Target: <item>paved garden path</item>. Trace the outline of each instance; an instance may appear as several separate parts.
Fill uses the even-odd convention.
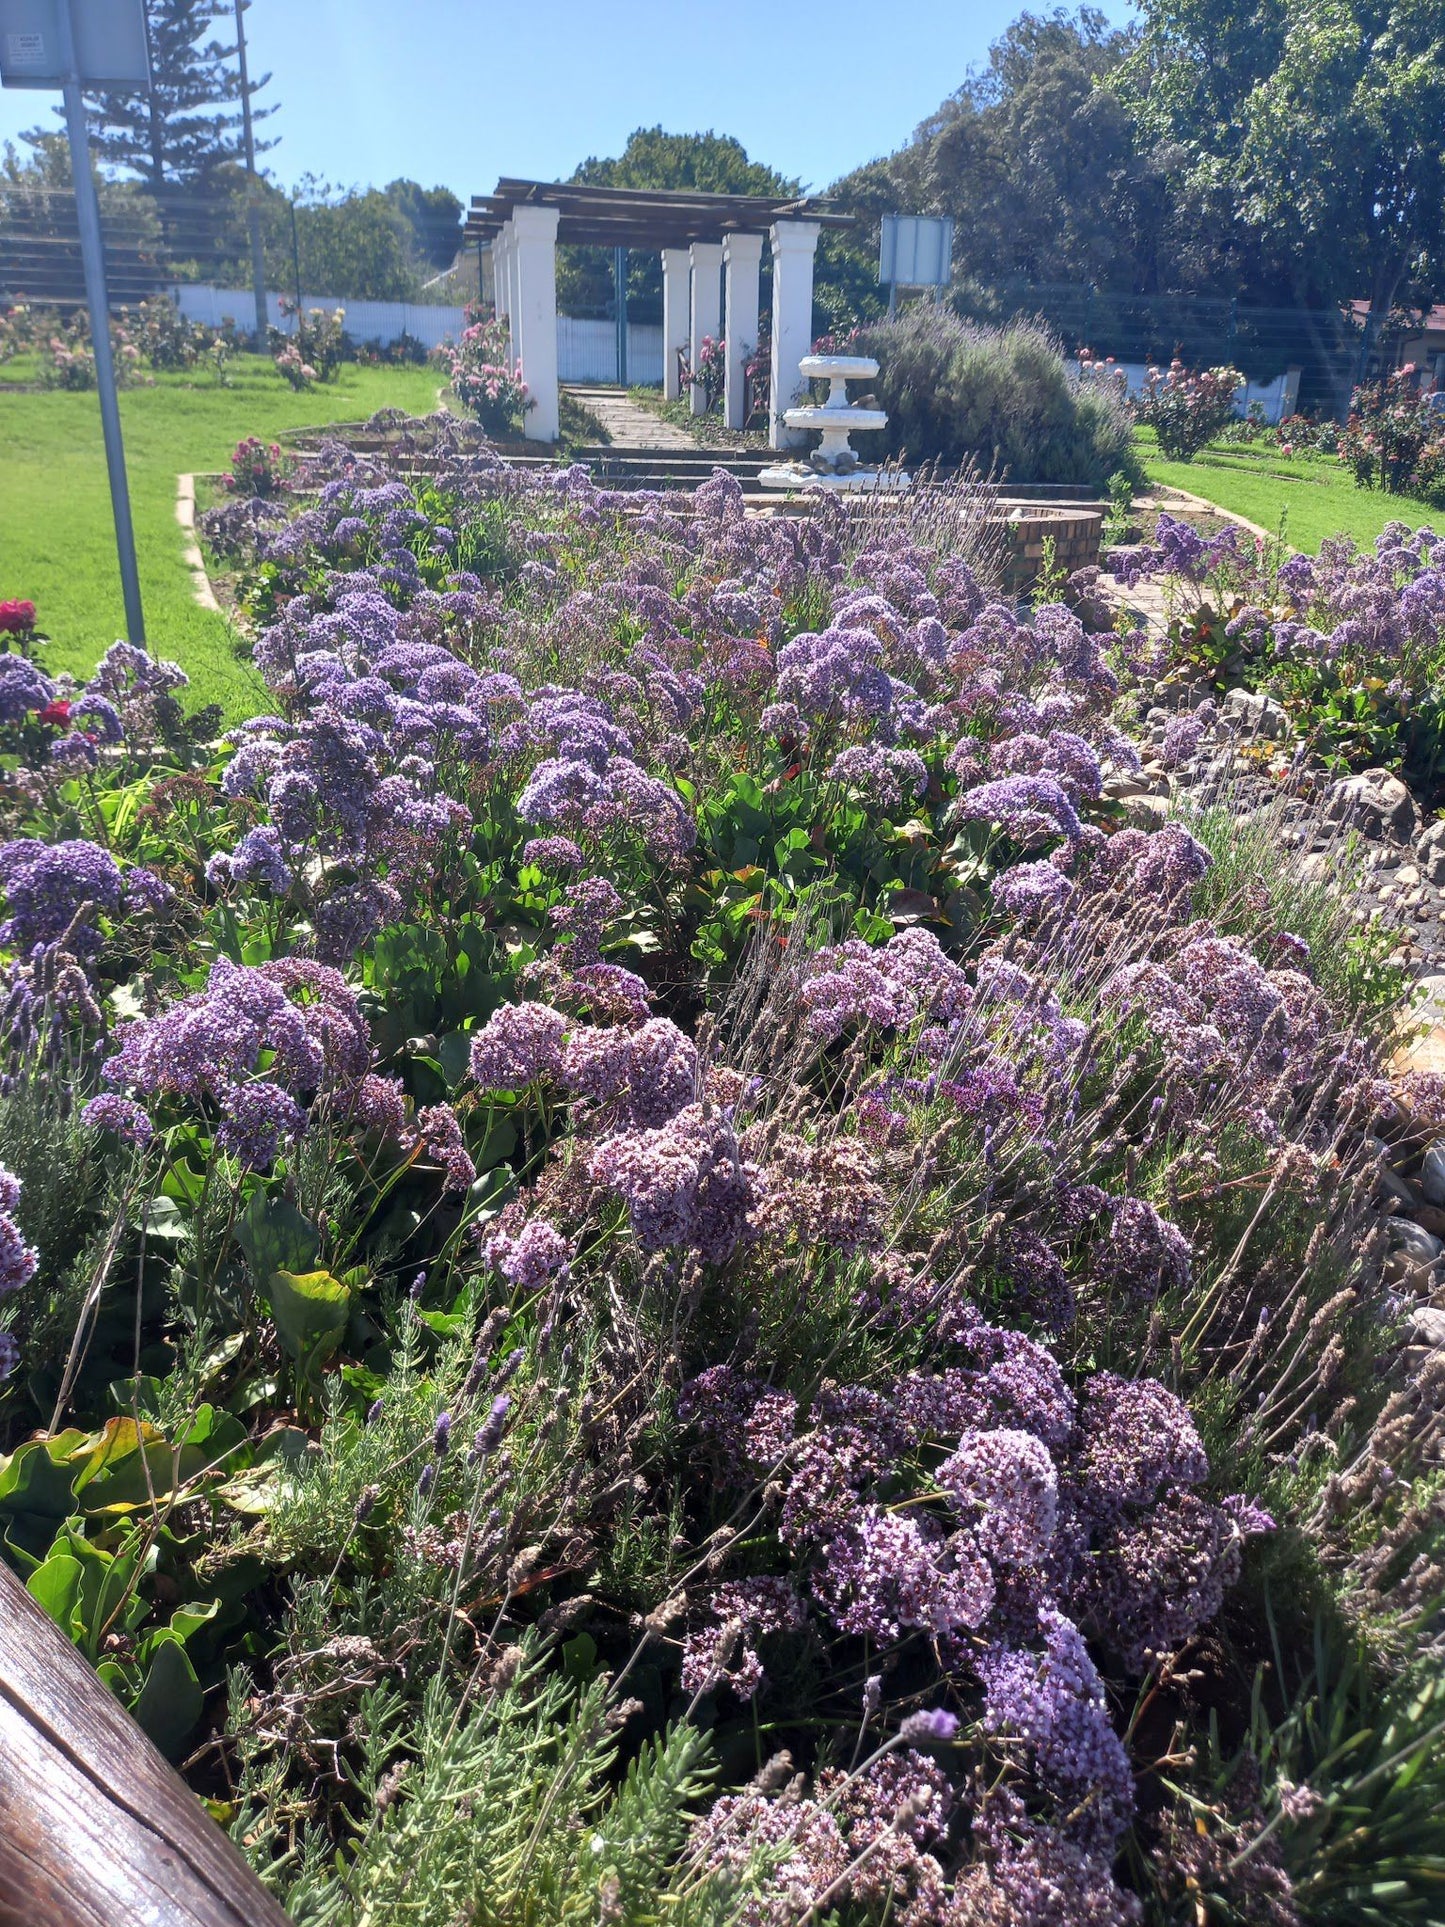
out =
[[[613,447],[618,449],[657,450],[677,449],[696,450],[698,443],[687,432],[659,418],[633,401],[623,388],[567,385],[565,390],[597,417],[609,434]]]

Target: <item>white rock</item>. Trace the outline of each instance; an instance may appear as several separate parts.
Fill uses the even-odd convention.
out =
[[[1234,688],[1224,697],[1222,715],[1246,733],[1272,740],[1283,740],[1290,734],[1287,713],[1278,701],[1264,693]]]
[[[1385,1220],[1391,1248],[1417,1266],[1430,1266],[1445,1253],[1445,1243],[1409,1218],[1393,1216]]]
[[[1408,1328],[1409,1336],[1413,1342],[1435,1348],[1445,1345],[1445,1311],[1428,1306],[1417,1308],[1412,1312]]]
[[[1445,884],[1445,817],[1427,827],[1416,844],[1416,857],[1426,881],[1434,885]]]
[[[1369,835],[1384,837],[1400,842],[1413,839],[1418,826],[1418,812],[1407,786],[1397,777],[1384,769],[1371,769],[1333,783],[1324,798],[1325,813],[1331,819],[1359,829]]]
[[[1445,1141],[1436,1141],[1427,1148],[1422,1163],[1419,1182],[1425,1199],[1435,1206],[1445,1206]]]

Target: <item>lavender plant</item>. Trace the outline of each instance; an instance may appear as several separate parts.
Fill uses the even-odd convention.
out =
[[[1196,1843],[1214,1827],[1285,1922],[1300,1887],[1310,1807],[1262,1729],[1244,1779],[1208,1771],[1211,1719],[1263,1653],[1266,1589],[1288,1579],[1287,1641],[1315,1619],[1361,1623],[1386,1674],[1393,1640],[1434,1625],[1438,1539],[1436,1376],[1383,1371],[1398,1309],[1372,1227],[1370,1135],[1393,1103],[1379,1060],[1390,974],[1344,966],[1327,909],[1217,822],[1124,827],[1107,778],[1138,765],[1119,694],[1145,649],[1081,608],[999,601],[953,494],[898,516],[755,518],[722,473],[684,500],[607,491],[578,469],[513,471],[461,424],[378,422],[412,480],[332,443],[300,461],[281,506],[212,520],[248,601],[272,707],[202,755],[167,669],[113,650],[86,687],[60,687],[18,656],[4,717],[7,1070],[0,1130],[45,1105],[104,1175],[70,1244],[41,1234],[33,1168],[3,1212],[33,1269],[9,1296],[25,1366],[0,1387],[6,1551],[29,1573],[76,1549],[29,1500],[38,1452],[77,1505],[64,1531],[118,1559],[124,1640],[176,1644],[175,1599],[206,1605],[185,1639],[189,1724],[165,1737],[298,1920],[649,1919],[660,1895],[687,1922],[1168,1922],[1215,1865]],[[173,1471],[136,1500],[138,1538],[120,1547],[88,1468],[117,1412]],[[84,1281],[74,1340],[34,1309],[62,1255]],[[95,755],[51,755],[57,701]],[[139,1644],[107,1676],[146,1705]],[[1189,563],[1199,576],[1252,561],[1222,543]],[[105,1626],[66,1620],[98,1658]]]

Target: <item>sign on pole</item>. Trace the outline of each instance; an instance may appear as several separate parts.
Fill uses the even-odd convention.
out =
[[[72,33],[80,80],[87,86],[132,87],[148,92],[150,79],[143,5],[136,0],[71,0]],[[60,0],[0,0],[0,80],[6,86],[60,90],[66,76],[61,54]]]
[[[83,86],[101,86],[150,92],[150,74],[143,0],[0,0],[0,85],[61,90],[69,140],[80,245],[105,446],[128,637],[133,644],[146,644],[110,333],[99,206],[91,169]]]
[[[885,215],[881,222],[879,283],[890,287],[890,313],[894,306],[897,288],[945,287],[950,283],[954,223],[951,217]]]

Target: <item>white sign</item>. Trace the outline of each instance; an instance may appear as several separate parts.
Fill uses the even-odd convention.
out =
[[[951,259],[954,223],[951,217],[933,217],[888,215],[882,219],[879,276],[880,284],[904,287],[946,287],[951,279]]]
[[[149,90],[150,75],[143,0],[0,0],[0,86],[58,90],[64,81],[57,13],[59,6],[69,3],[79,80],[86,85]]]

